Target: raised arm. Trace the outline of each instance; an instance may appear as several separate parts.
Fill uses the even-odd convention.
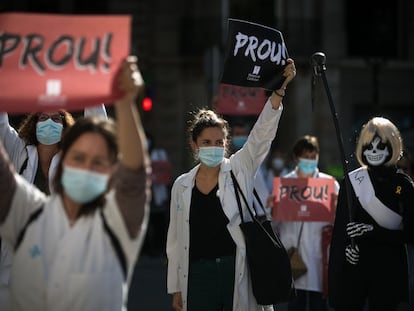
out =
[[[115,102],[120,165],[115,185],[116,187],[116,197],[120,211],[124,219],[128,231],[131,238],[136,238],[138,234],[147,220],[148,210],[148,200],[150,189],[150,162],[146,146],[146,138],[138,111],[135,104],[135,100],[140,92],[142,91],[144,86],[142,78],[137,66],[135,57],[129,57],[122,65],[118,76],[117,85],[124,96]]]
[[[149,157],[145,146],[146,138],[142,125],[140,117],[135,104],[135,100],[138,95],[143,89],[144,85],[143,80],[137,66],[135,57],[130,56],[122,65],[118,83],[119,88],[125,95],[115,103],[117,123],[118,139],[120,154],[120,159],[122,164],[131,169],[137,169],[149,162]]]

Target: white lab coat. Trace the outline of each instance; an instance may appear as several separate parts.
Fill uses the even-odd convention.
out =
[[[6,241],[2,240],[0,250],[0,310],[5,311],[9,310],[9,289],[10,275],[10,271],[12,260],[12,255],[9,249],[6,245]]]
[[[269,99],[251,132],[244,147],[234,154],[228,159],[224,159],[221,165],[218,180],[218,195],[225,214],[229,220],[227,227],[236,245],[235,286],[233,300],[233,311],[248,311],[263,310],[263,307],[258,305],[253,295],[246,259],[246,249],[243,235],[239,226],[240,218],[232,180],[230,170],[234,172],[240,186],[251,205],[253,201],[253,191],[254,176],[269,150],[273,139],[274,139],[282,111],[282,106],[277,110],[272,109]],[[177,178],[172,189],[170,212],[170,222],[167,240],[168,272],[167,281],[168,293],[181,292],[183,300],[183,310],[187,311],[187,284],[189,265],[189,218],[191,195],[199,165]]]
[[[103,218],[98,209],[90,215],[81,217],[71,227],[66,215],[61,197],[57,194],[47,197],[35,187],[23,180],[21,176],[15,175],[18,185],[7,217],[0,227],[0,235],[12,245],[15,245],[21,230],[27,222],[30,215],[42,205],[44,210],[27,228],[24,238],[14,255],[11,273],[10,291],[11,310],[18,311],[30,310],[35,311],[83,311],[88,310],[111,311],[121,311],[126,304],[127,290],[139,249],[142,243],[144,226],[141,227],[141,232],[136,239],[131,239],[115,199],[115,191],[111,190],[106,196],[106,202],[102,210],[109,228],[119,242],[126,259],[126,267],[129,274],[125,280],[121,264],[103,224]]]

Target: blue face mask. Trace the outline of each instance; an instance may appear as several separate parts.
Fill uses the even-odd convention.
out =
[[[210,167],[215,167],[221,163],[223,161],[225,152],[224,147],[200,147],[198,153],[198,157],[203,164]]]
[[[36,126],[36,136],[39,143],[46,145],[52,145],[58,143],[61,139],[63,127],[63,124],[52,121],[50,118],[45,121],[38,122]]]
[[[300,171],[304,173],[305,175],[309,175],[313,173],[316,169],[318,164],[318,159],[309,159],[299,158],[298,164],[297,165]]]
[[[65,166],[64,165],[61,180],[62,185],[65,192],[72,200],[80,204],[84,204],[92,201],[101,195],[106,191],[108,183],[109,175],[97,173],[86,170]]]
[[[232,137],[232,143],[234,147],[238,149],[242,148],[244,144],[245,144],[247,140],[247,136],[236,136]]]

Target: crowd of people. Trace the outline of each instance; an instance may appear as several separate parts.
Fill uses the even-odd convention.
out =
[[[104,106],[85,108],[85,117],[75,118],[69,112],[61,109],[29,113],[17,130],[10,125],[7,112],[0,115],[0,310],[123,310],[126,306],[126,297],[134,266],[142,248],[151,255],[167,255],[167,291],[171,296],[174,311],[266,311],[282,308],[292,311],[319,311],[408,310],[413,292],[414,198],[411,155],[405,150],[400,132],[389,119],[374,116],[362,127],[355,151],[360,167],[346,174],[340,181],[318,169],[320,150],[318,138],[309,134],[299,137],[292,147],[291,158],[280,149],[272,147],[284,107],[282,100],[296,74],[295,62],[289,58],[283,72],[284,82],[280,88],[272,92],[252,128],[244,124],[230,124],[213,110],[201,109],[195,114],[188,130],[190,148],[197,164],[189,171],[176,178],[170,190],[171,167],[165,150],[155,147],[153,137],[144,131],[135,103],[144,88],[135,57],[129,57],[122,63],[117,80],[117,86],[122,95],[114,104],[116,115],[115,121],[107,117]],[[246,257],[246,246],[240,226],[240,217],[231,174],[235,176],[249,202],[260,216],[274,219],[275,227],[286,249],[297,248],[307,271],[295,279],[295,293],[284,306],[259,305],[253,295]],[[277,219],[274,182],[276,176],[284,179],[329,180],[332,184],[332,220]],[[258,200],[266,207],[260,211]],[[152,159],[154,172],[150,174]],[[254,189],[260,194],[254,197]]]

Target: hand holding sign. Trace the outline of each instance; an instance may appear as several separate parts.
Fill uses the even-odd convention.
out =
[[[117,91],[122,93],[121,98],[116,102],[129,102],[133,101],[137,97],[139,92],[144,88],[144,82],[142,76],[138,68],[137,63],[137,57],[133,56],[130,56],[122,63],[120,71],[117,75],[116,79],[117,85]]]
[[[282,85],[279,89],[273,91],[272,95],[270,99],[272,104],[273,109],[279,109],[282,100],[285,95],[285,90],[288,84],[295,78],[296,74],[296,70],[295,65],[293,60],[289,58],[287,61],[288,65],[285,68],[283,72],[283,77],[285,77],[285,79]]]

